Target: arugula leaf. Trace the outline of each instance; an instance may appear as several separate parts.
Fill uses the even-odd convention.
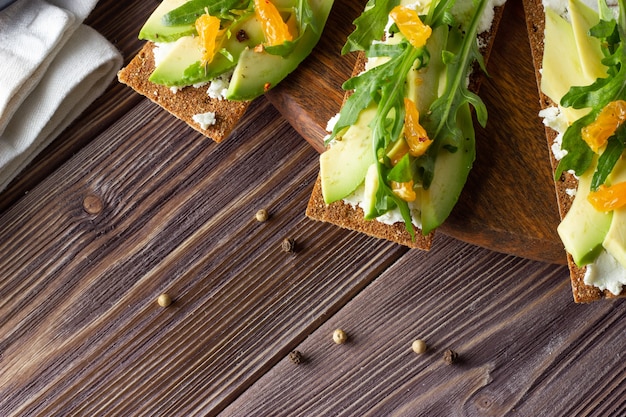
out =
[[[626,146],[626,132],[623,126],[622,126],[615,135],[609,138],[607,146],[603,153],[598,159],[597,167],[592,178],[591,187],[591,191],[596,191],[600,185],[604,184],[607,178],[620,158]]]
[[[401,182],[408,182],[413,179],[410,161],[409,155],[407,152],[389,172],[386,176],[388,180],[392,181]]]
[[[244,10],[250,8],[250,0],[190,0],[177,8],[169,12],[162,17],[162,23],[166,26],[173,26],[193,24],[199,16],[206,13],[224,19],[230,19],[232,16],[231,10]]]
[[[354,31],[348,36],[347,41],[342,50],[342,54],[346,54],[350,52],[367,50],[373,41],[380,40],[383,35],[390,11],[399,4],[399,0],[369,0],[363,13],[353,22],[356,27]]]

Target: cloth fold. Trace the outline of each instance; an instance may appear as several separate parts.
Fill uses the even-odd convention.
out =
[[[122,65],[122,57],[113,45],[93,29],[82,23],[96,4],[97,0],[31,0],[17,2],[0,12],[0,116],[0,190],[4,189],[13,178],[44,148],[56,137],[100,95],[104,92]]]

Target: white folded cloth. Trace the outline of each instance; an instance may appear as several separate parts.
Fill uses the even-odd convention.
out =
[[[96,5],[97,0],[20,0],[0,12],[0,190],[4,189],[13,178],[44,148],[94,101],[108,86],[122,65],[122,57],[114,46],[94,30],[82,23]]]

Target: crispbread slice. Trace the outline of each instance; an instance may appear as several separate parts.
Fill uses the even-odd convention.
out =
[[[541,92],[541,71],[543,59],[544,45],[545,15],[542,0],[523,0],[527,26],[540,99],[541,109],[556,105],[550,99]],[[574,301],[578,303],[587,303],[606,298],[617,298],[609,290],[602,291],[595,287],[584,284],[585,267],[578,267],[574,262],[572,256],[568,253],[567,258],[571,281]],[[576,189],[577,181],[573,174],[564,172],[559,179],[555,181],[555,188],[560,217],[564,218],[571,206],[574,197],[567,193],[567,189]],[[550,149],[557,135],[556,131],[546,126],[545,130],[546,134],[547,144],[550,150],[552,169],[556,170],[558,163]],[[626,292],[622,291],[618,297],[626,296]]]
[[[362,209],[340,201],[329,204],[325,204],[321,191],[321,178],[318,176],[306,210],[306,215],[311,219],[330,223],[343,228],[363,233],[378,238],[384,239],[412,248],[424,250],[430,250],[435,232],[423,235],[420,230],[416,231],[414,240],[406,230],[403,221],[391,225],[373,220],[365,220]],[[495,7],[491,30],[479,35],[480,50],[486,63],[490,54],[496,32],[503,14],[504,6]],[[483,75],[478,71],[474,71],[470,79],[470,90],[477,92]],[[363,71],[366,60],[364,54],[360,53],[357,59],[352,75],[353,76]],[[349,96],[350,92],[346,92],[345,99]]]
[[[221,142],[229,135],[245,112],[250,102],[245,101],[234,101],[215,99],[208,96],[206,87],[199,88],[188,87],[174,91],[168,87],[151,83],[149,78],[155,67],[153,52],[154,43],[147,42],[133,60],[117,74],[120,82],[129,86],[166,110],[176,117],[184,121],[190,126],[216,142]],[[216,123],[204,129],[193,119],[193,115],[215,112]]]

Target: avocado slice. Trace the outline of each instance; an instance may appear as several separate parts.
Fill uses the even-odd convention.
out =
[[[376,209],[376,203],[377,199],[376,196],[379,185],[379,176],[377,166],[376,164],[371,164],[367,170],[364,182],[364,188],[363,201],[361,205],[364,212],[364,219],[371,219],[375,218],[378,212]]]
[[[372,147],[371,130],[369,126],[376,113],[376,107],[372,106],[362,111],[356,123],[348,128],[332,146],[320,155],[320,173],[323,199],[328,204],[343,199],[357,189],[363,182],[368,169],[375,161]]]
[[[555,103],[559,103],[562,97],[568,92],[570,87],[574,85],[587,85],[594,81],[588,79],[583,72],[580,58],[572,25],[550,8],[546,8],[545,17],[544,55],[542,64],[541,91]],[[570,123],[585,115],[589,109],[581,109],[563,108],[562,110]]]
[[[589,30],[599,22],[599,18],[598,13],[579,0],[569,0],[568,8],[579,57],[580,57],[582,72],[588,80],[594,81],[598,78],[607,77],[606,67],[601,63],[604,57],[601,48],[601,43],[599,39],[589,35]]]
[[[438,150],[434,171],[433,179],[428,189],[420,189],[422,232],[425,235],[440,226],[449,215],[458,200],[474,161],[476,153],[475,146],[475,135],[472,125],[472,117],[468,103],[458,109],[457,118],[458,125],[462,128],[465,139],[454,152],[442,147]]]
[[[429,51],[432,51],[428,65],[424,68],[417,70],[414,68],[407,74],[407,97],[411,99],[415,103],[418,110],[421,115],[426,114],[432,104],[441,94],[444,88],[445,76],[445,66],[441,53],[434,53],[434,51],[440,51],[444,50],[448,37],[448,29],[444,26],[440,26],[434,29],[426,45]]]
[[[575,263],[580,266],[593,262],[602,250],[604,241],[612,221],[612,213],[601,212],[596,210],[587,200],[595,167],[595,162],[579,179],[577,192],[570,209],[557,228],[558,233],[568,253],[570,253]]]
[[[626,206],[613,211],[613,213],[610,226],[602,244],[606,251],[612,255],[620,264],[626,268]],[[622,157],[617,163],[609,177],[609,179],[613,184],[626,181],[626,160]]]
[[[262,42],[264,37],[260,22],[252,14],[249,19],[243,20],[230,29],[231,36],[223,41],[222,47],[230,53],[232,59],[220,53],[216,54],[212,62],[205,67],[200,64],[203,49],[198,36],[186,36],[178,39],[175,46],[161,61],[148,79],[155,84],[170,86],[186,86],[209,81],[235,67],[238,58],[243,51]],[[241,38],[236,35],[241,32],[245,34],[245,38]]]
[[[184,36],[188,36],[196,33],[195,26],[192,24],[176,26],[165,26],[162,22],[162,17],[169,12],[177,8],[189,0],[163,0],[159,6],[154,11],[144,24],[139,33],[139,39],[155,42],[172,42]]]
[[[332,6],[333,0],[309,0],[314,15],[316,19],[316,29],[309,25],[301,36],[291,53],[284,57],[270,54],[265,51],[258,51],[253,48],[249,48],[242,51],[234,71],[226,97],[230,100],[250,100],[263,94],[270,88],[275,86],[298,66],[311,52],[319,40]]]
[[[466,139],[454,153],[442,147],[438,151],[434,171],[433,181],[428,189],[421,188],[417,189],[421,208],[422,233],[426,234],[440,226],[450,213],[457,202],[475,158],[475,138],[469,105],[460,108],[457,116],[459,125],[466,128],[463,129]],[[441,54],[432,54],[426,71],[417,73],[412,70],[408,77],[409,83],[416,83],[419,87],[413,90],[409,87],[409,93],[420,108],[428,109],[433,102],[441,93],[445,86],[445,66]],[[428,48],[433,51],[443,50],[447,44],[448,36],[448,29],[442,26],[434,30],[427,44]]]

